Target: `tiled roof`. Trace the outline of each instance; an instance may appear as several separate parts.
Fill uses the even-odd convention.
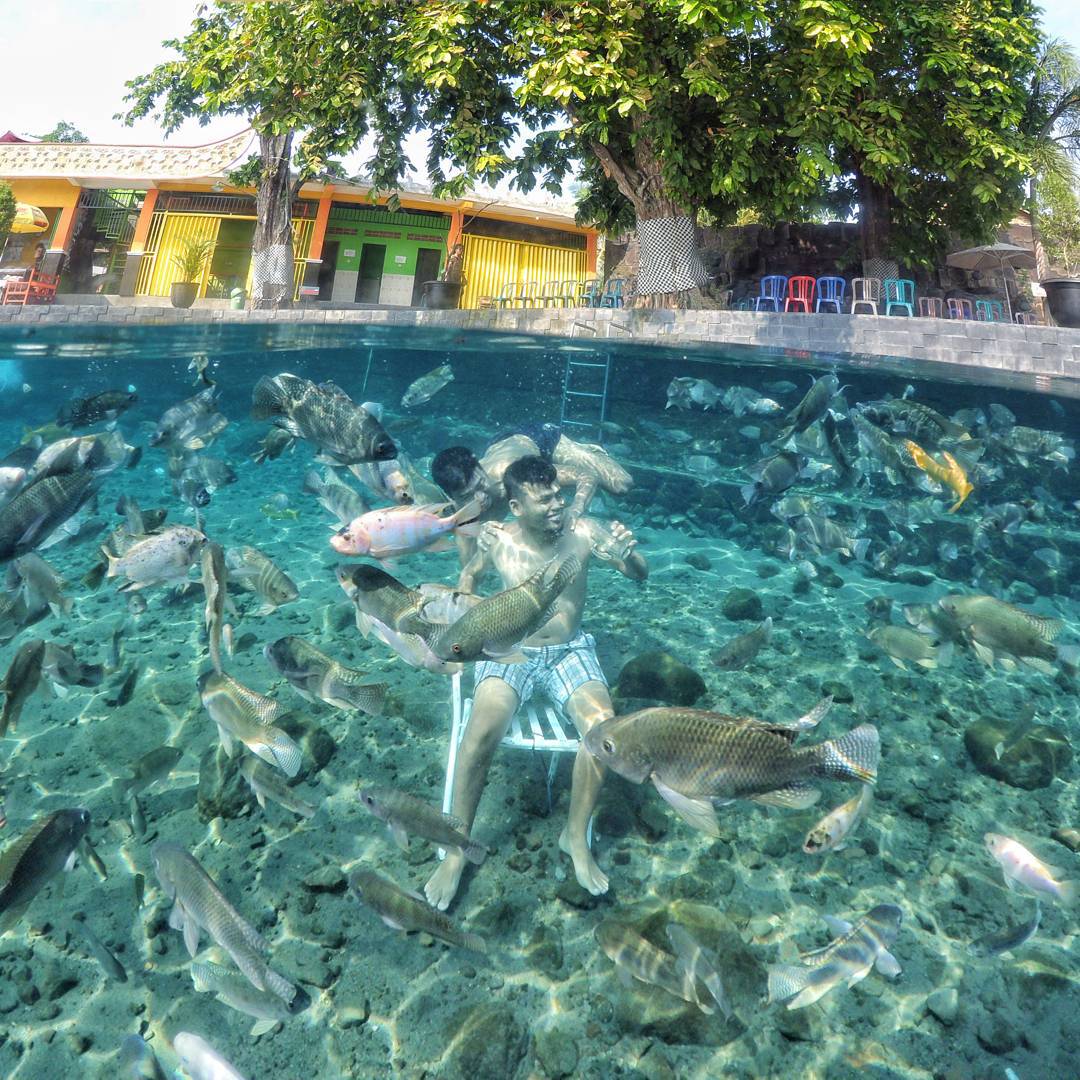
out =
[[[209,144],[195,147],[106,145],[74,143],[22,143],[0,144],[0,177],[13,178],[22,177],[96,180],[105,177],[116,180],[187,180],[221,176],[244,158],[255,136],[250,128],[234,136]]]

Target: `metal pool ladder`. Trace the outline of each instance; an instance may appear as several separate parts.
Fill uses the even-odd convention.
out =
[[[594,442],[602,443],[610,374],[610,354],[591,350],[583,354],[588,359],[575,359],[578,353],[571,351],[566,354],[560,420],[560,426],[591,429]],[[570,338],[574,338],[579,328],[590,331],[595,337],[596,329],[592,324],[575,321],[571,328]]]

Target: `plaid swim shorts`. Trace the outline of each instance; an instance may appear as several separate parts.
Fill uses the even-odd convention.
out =
[[[503,664],[493,661],[480,661],[475,666],[475,687],[488,678],[500,678],[517,693],[520,703],[529,700],[537,689],[541,690],[560,708],[564,708],[567,701],[578,688],[592,680],[608,685],[595,653],[595,639],[590,635],[580,632],[576,637],[565,643],[539,647],[524,647],[520,650],[528,659],[518,664]]]

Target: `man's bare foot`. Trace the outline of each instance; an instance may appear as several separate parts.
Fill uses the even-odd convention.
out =
[[[439,910],[444,911],[448,908],[458,889],[465,862],[464,857],[460,852],[448,852],[444,860],[428,880],[424,890],[428,902]]]
[[[576,877],[580,885],[593,895],[600,895],[608,891],[609,884],[608,879],[594,859],[587,843],[583,837],[577,844],[571,840],[565,828],[559,838],[559,848],[572,859]]]

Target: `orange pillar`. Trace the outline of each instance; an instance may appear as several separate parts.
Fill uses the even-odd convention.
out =
[[[328,187],[320,196],[316,218],[309,247],[308,261],[321,260],[322,248],[324,243],[334,192],[333,187]]]
[[[586,271],[591,275],[595,275],[597,271],[597,233],[591,232],[586,235]]]
[[[78,209],[78,197],[75,204],[63,208],[52,239],[50,250],[56,252],[62,251],[66,252],[71,240]]]
[[[154,211],[159,193],[157,188],[150,188],[146,192],[136,225],[129,251],[134,252],[144,252],[150,228]]]

